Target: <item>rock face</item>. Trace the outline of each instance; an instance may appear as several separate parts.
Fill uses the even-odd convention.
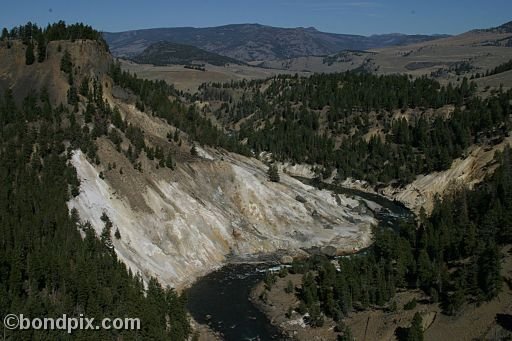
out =
[[[88,220],[99,235],[103,227],[100,217],[104,211],[119,230],[122,237],[118,239],[113,238],[117,255],[135,272],[140,272],[144,279],[154,275],[165,284],[180,287],[190,283],[197,277],[222,265],[228,255],[242,255],[271,252],[282,249],[291,250],[316,246],[334,245],[342,251],[367,246],[370,242],[371,225],[376,223],[373,217],[355,212],[352,208],[358,205],[358,201],[342,196],[335,197],[331,192],[317,190],[282,173],[279,184],[267,181],[266,166],[258,160],[232,154],[217,155],[215,151],[201,151],[209,157],[199,161],[179,163],[170,180],[151,175],[131,175],[124,181],[137,181],[138,185],[130,185],[126,191],[107,171],[105,179],[99,178],[99,170],[89,162],[80,151],[75,151],[72,161],[81,180],[81,194],[69,202],[69,207],[77,209],[83,221]],[[306,198],[305,204],[296,200],[297,195]]]

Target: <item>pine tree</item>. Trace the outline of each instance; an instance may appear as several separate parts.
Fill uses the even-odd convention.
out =
[[[342,330],[340,330],[342,334],[337,336],[337,341],[353,341],[354,339],[350,327],[346,326],[347,325],[342,325],[340,329]]]
[[[60,67],[61,71],[65,72],[67,74],[71,74],[72,70],[72,63],[71,56],[68,50],[65,50],[63,55],[61,59]]]
[[[154,153],[154,149],[150,147],[149,147],[147,148],[146,149],[146,155],[149,160],[154,160],[155,156]]]
[[[89,97],[89,78],[87,77],[85,77],[82,81],[80,85],[79,92],[82,96],[87,97]],[[117,126],[114,122],[112,123]],[[119,126],[118,128],[120,128]]]
[[[410,327],[407,332],[407,336],[405,340],[410,341],[423,341],[424,337],[423,336],[422,317],[417,311],[414,316]]]
[[[33,44],[30,41],[27,45],[25,53],[25,64],[27,65],[31,65],[33,64],[35,60]]]
[[[78,103],[78,94],[76,88],[73,86],[72,86],[68,89],[67,96],[68,104],[73,105],[77,105]]]
[[[47,47],[46,46],[46,42],[43,34],[39,34],[38,36],[37,43],[38,57],[38,61],[39,63],[43,62],[46,58],[46,51]]]
[[[489,300],[497,296],[501,289],[502,285],[502,278],[500,273],[501,267],[501,262],[500,255],[496,246],[494,245],[488,245],[479,256],[478,263],[478,283],[481,293],[480,295],[483,300]]]
[[[430,284],[432,279],[432,268],[430,260],[427,252],[423,249],[424,250],[421,250],[418,257],[417,266],[419,285],[423,287],[427,287],[431,285]]]
[[[293,293],[294,289],[293,282],[290,280],[288,280],[287,285],[285,289],[285,292],[288,293]]]
[[[7,28],[4,27],[2,30],[2,34],[1,35],[0,40],[4,41],[8,40],[9,36],[9,32],[8,32]]]
[[[324,323],[324,317],[318,304],[314,304],[309,308],[310,320],[310,325],[314,327],[322,327]]]
[[[174,170],[175,166],[171,151],[169,152],[165,161],[165,165],[166,167],[172,169],[170,170]]]
[[[100,238],[102,242],[109,250],[113,250],[114,246],[111,237],[111,230],[113,226],[112,221],[111,223],[110,219],[104,211],[100,219],[105,223],[105,225],[100,236]]]
[[[190,151],[190,154],[193,156],[197,156],[198,154],[198,153],[197,149],[195,145],[193,145]]]
[[[267,174],[270,181],[275,182],[279,182],[280,180],[280,178],[278,168],[275,164],[271,164],[268,169]]]

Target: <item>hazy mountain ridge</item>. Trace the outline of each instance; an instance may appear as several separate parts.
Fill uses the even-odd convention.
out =
[[[501,25],[487,30],[488,31],[503,33],[512,33],[512,21],[510,21]]]
[[[132,57],[138,54],[153,43],[164,40],[182,44],[190,45],[226,56],[244,61],[271,60],[316,55],[326,55],[349,49],[354,50],[361,50],[398,45],[403,45],[442,38],[447,35],[420,35],[388,34],[367,36],[357,35],[328,33],[319,31],[314,28],[282,28],[253,24],[235,24],[223,26],[206,28],[183,27],[177,28],[160,28],[128,31],[115,33],[103,33],[114,55],[125,57]]]

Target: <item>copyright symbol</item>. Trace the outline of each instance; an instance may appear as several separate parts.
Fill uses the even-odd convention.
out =
[[[13,314],[10,314],[6,315],[3,322],[4,322],[4,326],[8,329],[13,330],[18,328],[19,326],[19,319],[17,315]]]

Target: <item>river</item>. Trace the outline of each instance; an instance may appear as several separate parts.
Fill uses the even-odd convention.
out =
[[[269,264],[229,264],[216,271],[205,276],[196,281],[192,287],[187,290],[188,299],[187,308],[196,321],[202,324],[209,325],[211,329],[220,333],[226,341],[259,340],[280,340],[278,328],[271,325],[266,316],[255,307],[249,300],[249,295],[252,288],[265,277],[264,272],[256,271],[276,265],[268,263]],[[348,189],[338,186],[321,184],[323,187],[336,192],[374,202],[384,208],[375,214],[381,228],[395,228],[401,219],[406,218],[412,214],[401,204],[389,200],[381,196],[352,189]]]

